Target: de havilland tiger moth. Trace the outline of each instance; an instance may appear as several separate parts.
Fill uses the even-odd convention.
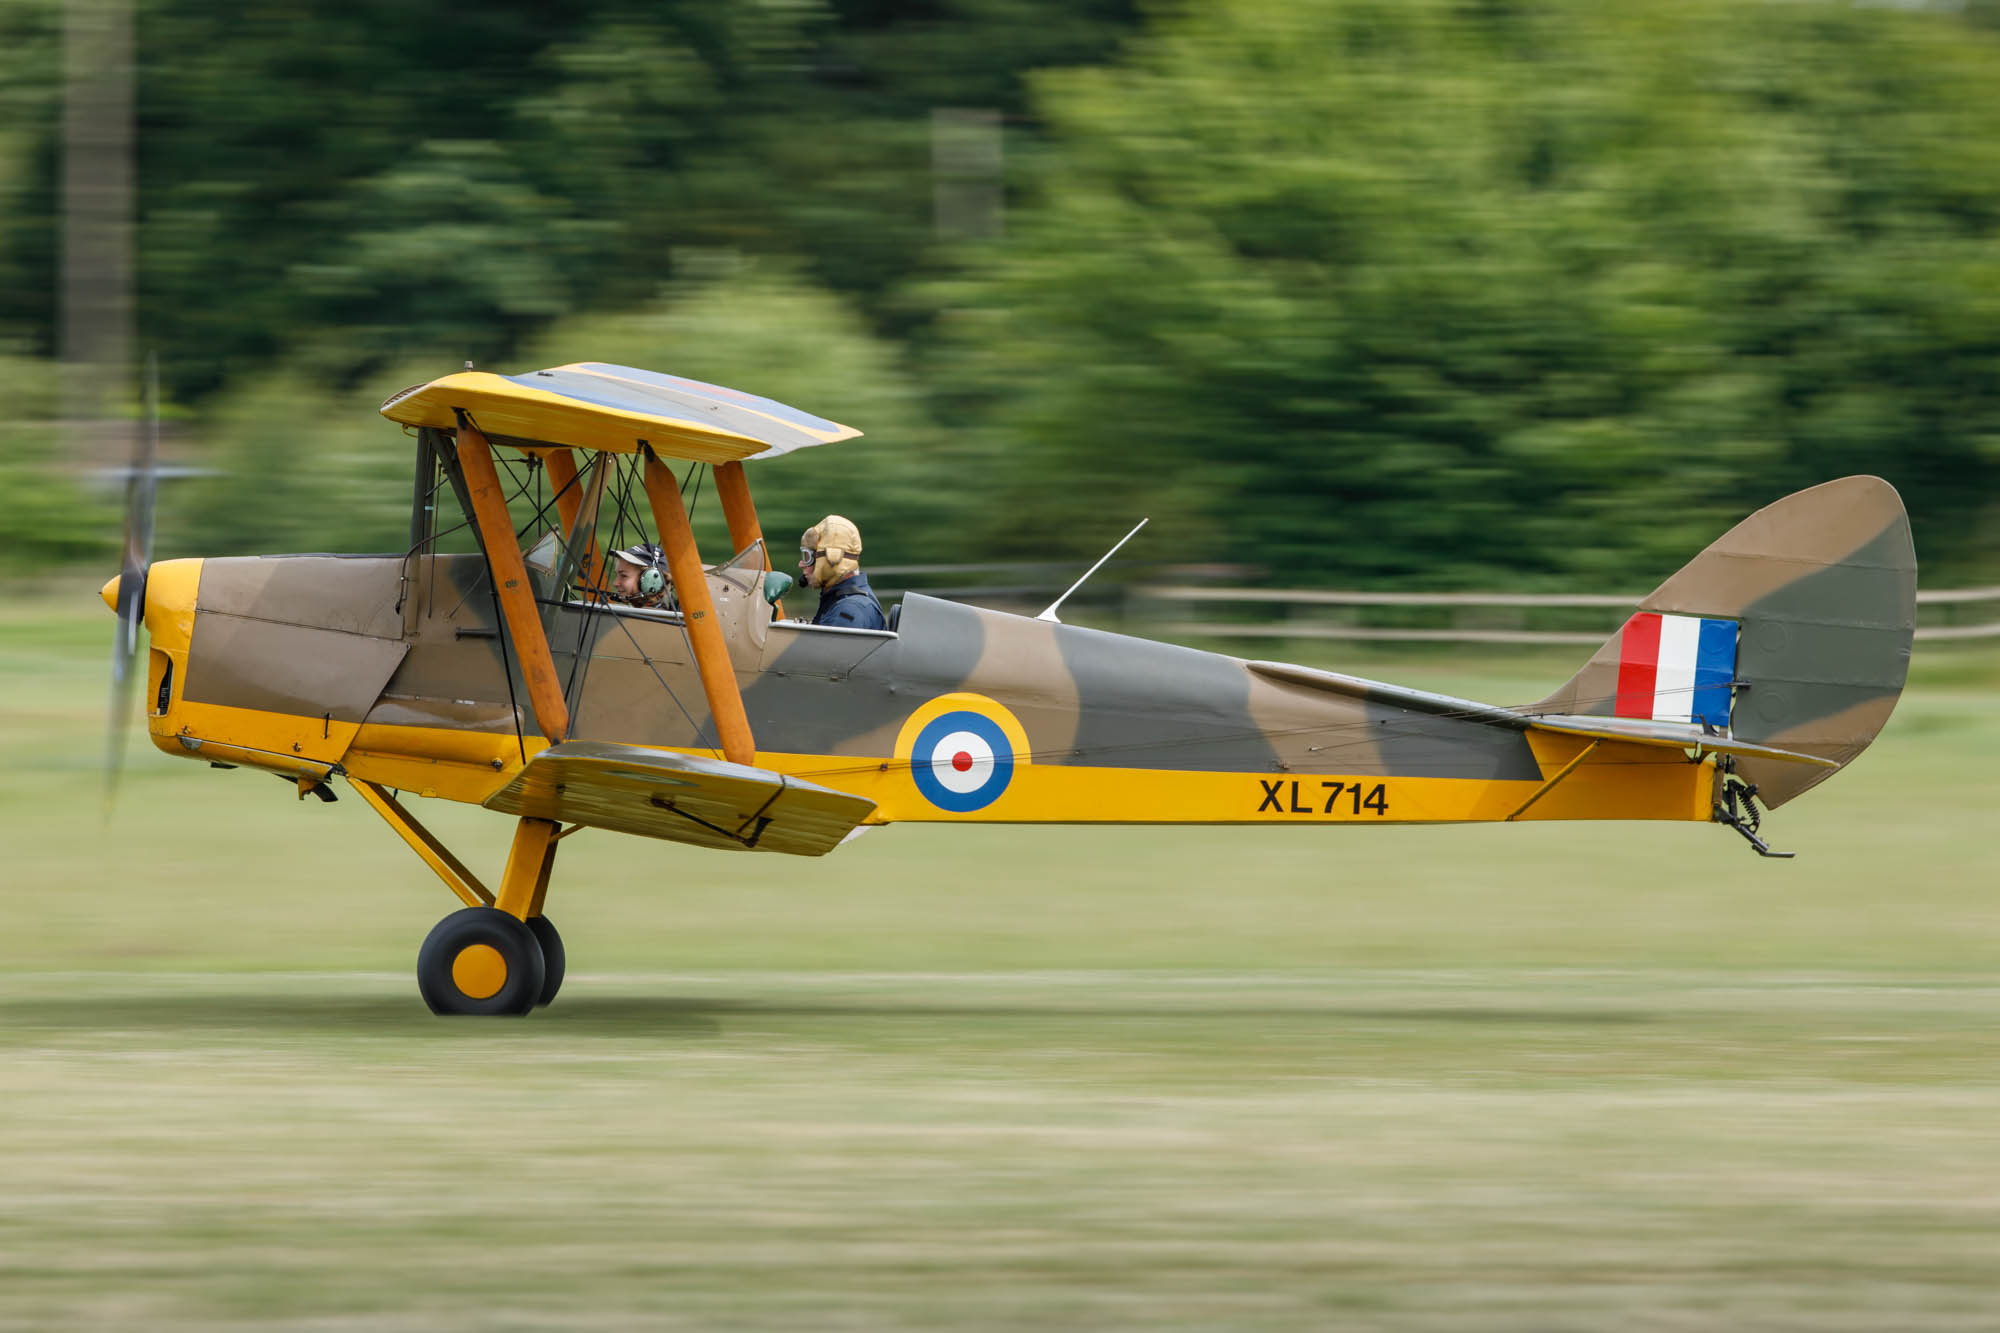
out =
[[[1568,682],[1535,705],[1507,708],[1280,662],[1250,660],[909,594],[878,631],[784,619],[744,465],[855,437],[859,431],[747,393],[629,367],[583,362],[511,377],[466,369],[395,394],[380,410],[413,437],[416,458],[409,549],[399,554],[150,559],[151,465],[134,469],[123,571],[102,592],[119,616],[113,699],[134,671],[144,623],[146,732],[161,752],[222,767],[264,769],[329,802],[338,779],[370,806],[465,905],[433,928],[418,954],[419,993],[438,1014],[523,1014],[557,995],[565,954],[545,907],[560,841],[585,828],[725,850],[823,855],[862,828],[896,822],[1226,824],[1266,827],[1548,820],[1682,820],[1725,824],[1766,854],[1758,820],[1854,760],[1885,724],[1905,681],[1915,617],[1915,559],[1908,519],[1896,491],[1877,477],[1846,477],[1799,492],[1752,513],[1649,595]],[[512,820],[511,846],[491,887],[417,819],[410,795],[481,805]],[[606,595],[603,553],[629,538],[659,543],[673,594],[664,607],[622,605]],[[711,476],[734,551],[707,567],[697,549],[683,487]],[[451,554],[441,537],[468,529],[478,550]],[[445,495],[455,496],[463,523],[439,525]]]

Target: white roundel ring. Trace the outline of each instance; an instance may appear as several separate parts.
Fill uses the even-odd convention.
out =
[[[957,814],[981,810],[999,797],[1010,784],[1015,766],[1013,746],[994,720],[969,710],[955,710],[931,720],[918,734],[911,753],[912,776],[919,791],[934,806]]]
[[[947,734],[936,745],[931,762],[931,775],[944,788],[958,795],[970,795],[980,791],[992,781],[994,760],[992,747],[983,737],[969,730],[961,730]]]

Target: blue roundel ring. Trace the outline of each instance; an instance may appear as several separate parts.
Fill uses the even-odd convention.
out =
[[[980,713],[960,709],[940,715],[924,726],[915,740],[911,755],[912,777],[920,793],[933,805],[951,813],[970,813],[984,808],[1000,797],[1010,784],[1015,765],[1011,743],[997,723]],[[940,748],[949,736],[966,732],[984,742],[991,753],[990,769],[980,778],[969,776],[977,764],[968,765],[967,777],[959,777],[953,761],[961,755],[940,753]],[[939,776],[939,768],[952,775],[948,782]]]

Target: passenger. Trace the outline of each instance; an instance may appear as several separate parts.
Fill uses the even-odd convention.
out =
[[[651,543],[641,543],[615,552],[613,556],[613,576],[609,593],[613,601],[640,608],[658,608],[665,605],[668,583],[663,551],[659,546]]]
[[[882,630],[887,627],[884,613],[857,561],[862,549],[861,535],[854,524],[840,515],[829,515],[802,535],[799,566],[803,582],[820,590],[820,602],[811,624]]]

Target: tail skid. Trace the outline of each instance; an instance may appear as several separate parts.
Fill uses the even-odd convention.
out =
[[[1713,820],[1734,830],[1746,840],[1760,857],[1775,859],[1792,859],[1797,853],[1775,851],[1759,836],[1762,816],[1756,805],[1758,786],[1745,782],[1736,774],[1734,761],[1726,759],[1721,767],[1720,789],[1721,796],[1714,806]]]

